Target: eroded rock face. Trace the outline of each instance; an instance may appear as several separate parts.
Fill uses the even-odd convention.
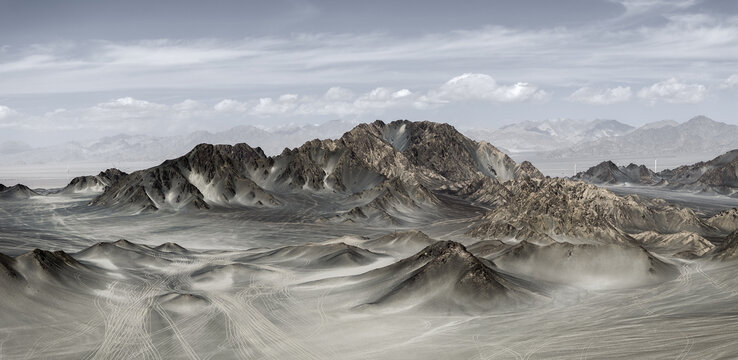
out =
[[[496,201],[499,205],[486,215],[482,224],[469,231],[471,235],[486,238],[498,239],[515,238],[519,240],[526,240],[539,244],[548,244],[556,240],[566,241],[570,240],[599,243],[609,242],[630,243],[634,241],[630,233],[652,230],[662,233],[671,233],[681,231],[691,231],[700,233],[711,228],[690,210],[673,206],[661,200],[649,200],[636,196],[620,197],[607,190],[582,182],[558,178],[548,179],[527,179],[505,184],[509,189],[505,196],[498,197]]]

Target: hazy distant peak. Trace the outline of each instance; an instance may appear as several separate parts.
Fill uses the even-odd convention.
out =
[[[677,121],[673,120],[660,120],[662,121],[657,121],[648,123],[637,129],[641,130],[652,129],[656,129],[666,127],[672,127],[680,125]]]
[[[724,123],[715,121],[708,117],[701,115],[699,115],[692,118],[683,124],[683,125],[690,126],[709,126],[717,124],[721,124],[725,125]]]

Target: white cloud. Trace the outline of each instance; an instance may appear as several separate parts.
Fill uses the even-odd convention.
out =
[[[722,89],[731,89],[737,87],[738,87],[738,74],[733,74],[726,79],[721,83],[719,87]]]
[[[392,93],[392,97],[396,99],[407,97],[413,95],[413,94],[410,90],[406,89],[402,89]]]
[[[473,100],[503,103],[516,102],[521,102],[531,100],[540,100],[545,98],[546,93],[535,86],[523,82],[519,82],[511,85],[500,85],[490,76],[485,74],[466,73],[451,79],[436,89],[431,89],[427,94],[416,101],[416,107],[421,108],[445,104],[456,101],[466,101]]]
[[[186,111],[201,110],[205,108],[204,104],[200,102],[191,99],[187,99],[179,103],[172,105],[172,109],[178,111]]]
[[[250,109],[249,113],[258,116],[281,115],[286,114],[294,110],[298,106],[297,99],[298,101],[298,96],[294,94],[283,94],[276,101],[269,97],[259,99],[257,103]]]
[[[403,89],[395,91],[393,89],[382,87],[378,87],[369,92],[358,97],[352,104],[355,109],[356,113],[363,113],[386,109],[403,105],[410,105],[409,98],[412,94],[408,89]]]
[[[13,116],[17,115],[16,111],[6,106],[2,105],[0,105],[0,121],[11,118]]]
[[[126,97],[120,98],[107,102],[103,103],[97,105],[94,109],[101,111],[118,110],[132,110],[136,111],[141,110],[151,110],[156,109],[161,110],[166,109],[166,105],[154,103],[148,101],[135,99],[131,97]]]
[[[216,104],[213,109],[218,112],[244,112],[248,110],[248,106],[246,103],[231,99],[224,99]]]
[[[569,101],[587,104],[602,105],[619,103],[629,101],[632,95],[632,92],[630,87],[619,86],[614,88],[598,89],[587,87],[582,87],[571,94],[567,99]]]
[[[328,101],[349,101],[355,99],[355,94],[351,90],[340,87],[335,86],[328,89],[323,96],[324,99]]]
[[[693,104],[703,101],[707,93],[707,89],[704,85],[698,84],[688,84],[680,82],[674,78],[656,83],[648,87],[642,88],[638,93],[638,97],[648,101],[653,104],[659,101],[663,101],[669,103],[689,103]]]

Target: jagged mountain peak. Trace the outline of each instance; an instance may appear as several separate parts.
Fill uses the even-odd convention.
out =
[[[333,192],[359,194],[375,188],[374,195],[383,196],[388,193],[377,187],[382,184],[389,189],[400,189],[405,201],[409,199],[434,202],[431,192],[449,186],[456,187],[488,177],[503,181],[511,180],[517,177],[543,177],[530,163],[519,166],[506,155],[490,144],[470,140],[448,124],[399,120],[388,123],[378,120],[372,123],[358,125],[337,140],[311,140],[296,148],[286,149],[278,156],[269,157],[259,148],[253,148],[247,144],[225,145],[200,144],[183,156],[167,161],[156,167],[133,173],[123,181],[112,186],[92,203],[109,205],[122,202],[137,203],[136,209],[187,208],[208,208],[212,206],[274,206],[280,204],[279,197],[286,193]],[[375,200],[371,206],[379,207],[380,212],[386,212],[385,206],[395,206],[395,200]]]

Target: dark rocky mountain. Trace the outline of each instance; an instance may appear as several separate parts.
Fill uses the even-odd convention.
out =
[[[738,188],[738,149],[734,149],[707,162],[701,162],[691,165],[682,166],[672,170],[664,170],[658,174],[666,180],[670,187],[677,189],[683,189],[695,191],[710,191],[722,194],[734,194]]]
[[[619,166],[611,161],[605,161],[583,172],[581,172],[572,177],[573,179],[586,181],[595,184],[613,184],[624,183],[645,184],[652,185],[660,183],[663,179],[657,174],[643,165],[637,165],[632,163],[627,166]]]
[[[361,124],[336,140],[312,140],[298,148],[286,149],[278,156],[269,157],[259,148],[253,148],[245,144],[229,145],[199,145],[187,154],[152,168],[135,172],[109,187],[104,193],[91,202],[95,205],[125,207],[135,211],[165,209],[205,209],[215,206],[231,207],[236,206],[282,206],[286,195],[319,193],[340,196],[350,205],[331,220],[350,221],[379,218],[395,219],[407,209],[422,210],[439,202],[435,192],[451,189],[455,191],[486,179],[501,182],[529,176],[540,177],[540,173],[529,163],[518,165],[502,152],[486,142],[477,143],[463,136],[450,125],[427,122],[396,121],[388,124],[377,121],[370,124]]]
[[[630,164],[626,167],[616,165],[609,160],[574,176],[573,179],[582,180],[596,184],[612,184],[627,183],[647,185],[657,185],[676,190],[683,190],[715,193],[738,196],[738,150],[732,150],[709,161],[697,163],[655,173],[643,165]]]

